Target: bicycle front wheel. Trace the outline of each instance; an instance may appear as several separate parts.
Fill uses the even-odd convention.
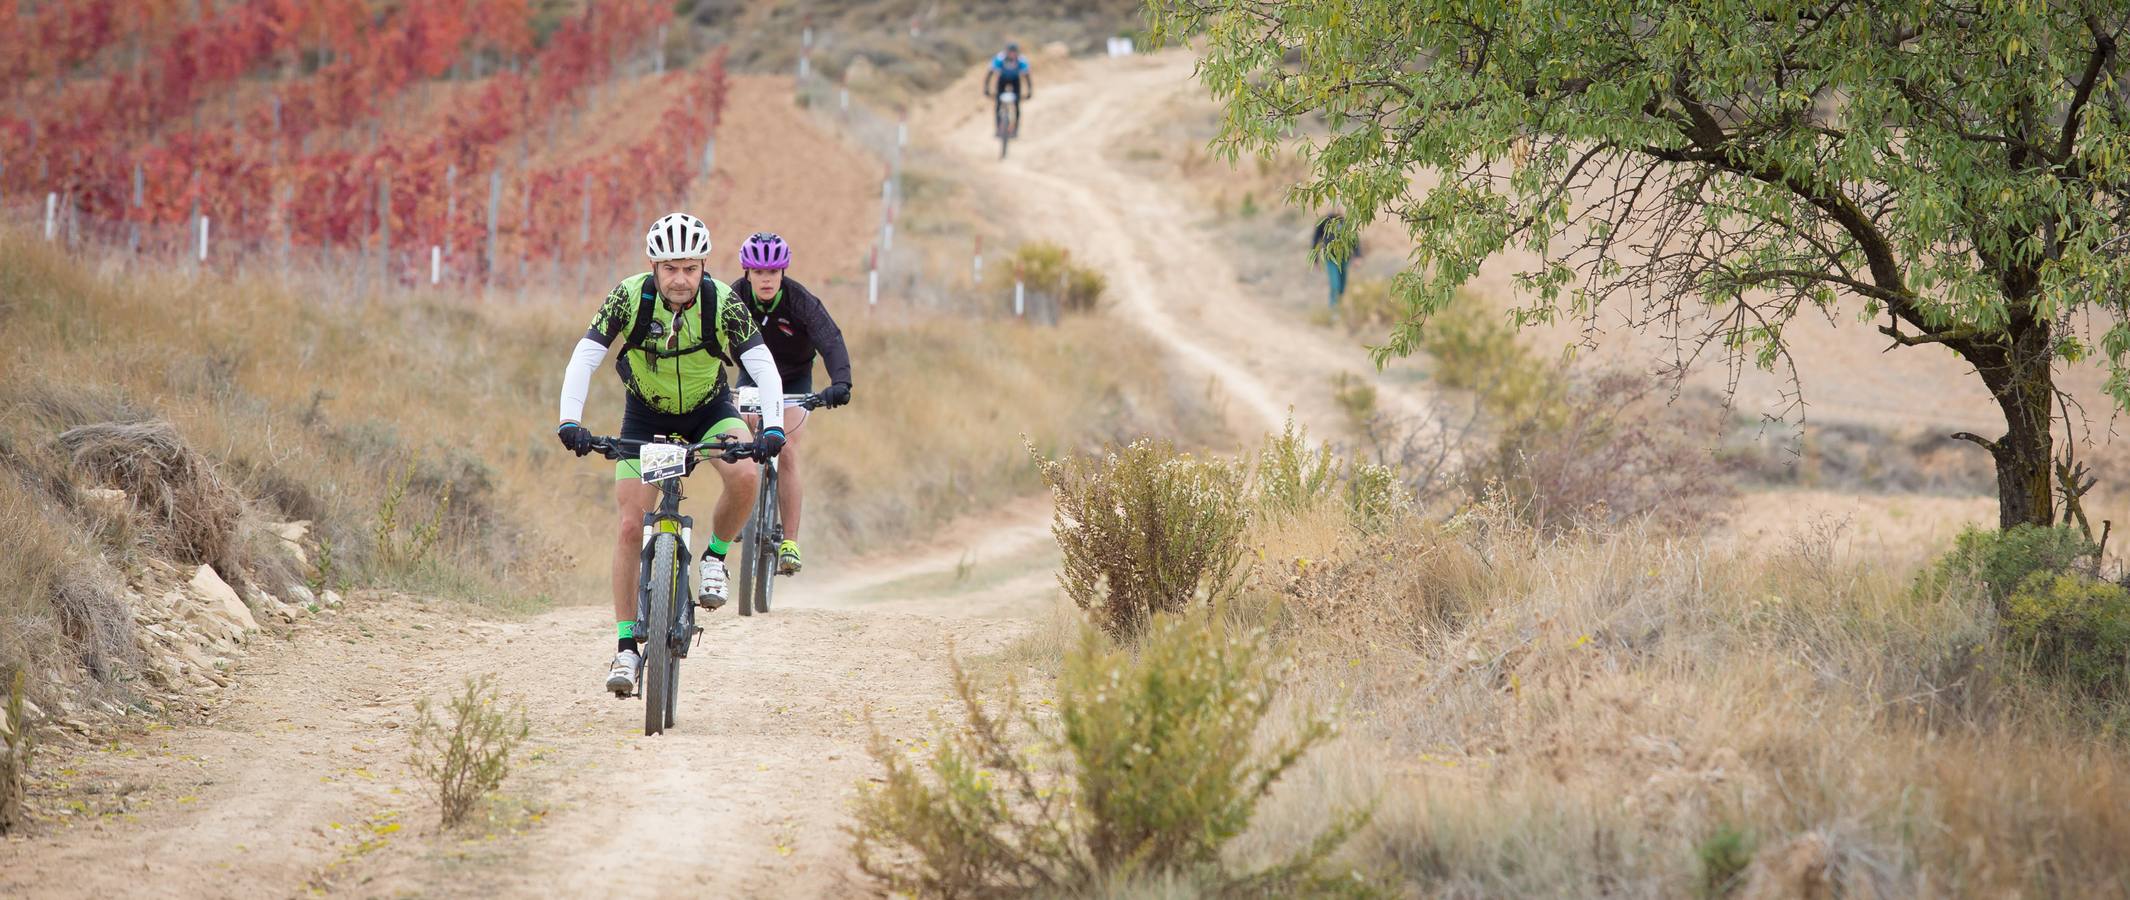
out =
[[[670,717],[674,691],[677,686],[677,661],[673,653],[673,641],[676,628],[675,602],[681,576],[678,560],[678,541],[676,536],[662,532],[654,537],[645,619],[647,632],[643,640],[645,665],[642,680],[645,703],[644,733],[648,736],[662,733]]]

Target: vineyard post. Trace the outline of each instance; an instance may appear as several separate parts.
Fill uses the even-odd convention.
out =
[[[715,142],[715,136],[706,139],[703,155],[703,173],[706,178],[714,172]]]
[[[437,285],[441,281],[442,249],[439,245],[432,245],[431,264],[431,286]]]
[[[199,217],[198,234],[199,245],[198,254],[198,259],[200,263],[204,264],[208,258],[210,219],[206,214]]]
[[[379,256],[381,287],[396,282],[391,261],[391,222],[392,218],[391,197],[391,174],[388,168],[379,178],[379,190],[377,211],[379,240]]]
[[[443,229],[442,246],[444,255],[450,256],[453,250],[453,238],[456,220],[456,164],[447,165],[446,186],[447,211]]]
[[[44,238],[49,242],[56,239],[56,222],[58,199],[58,192],[48,192],[46,207]]]
[[[667,26],[660,25],[658,31],[654,62],[654,70],[656,74],[663,75],[666,70],[666,58]]]
[[[877,305],[879,276],[878,269],[879,250],[876,245],[869,257],[868,268],[868,310]]]
[[[489,284],[493,285],[497,263],[497,230],[502,190],[502,174],[500,170],[492,170],[490,181],[490,193],[487,218],[486,277]]]
[[[294,184],[290,182],[284,182],[276,186],[275,191],[281,235],[280,263],[284,268],[288,265],[292,244],[294,225],[288,213],[290,201],[295,191]]]
[[[140,250],[141,236],[141,227],[140,223],[144,206],[144,169],[140,162],[136,160],[133,170],[133,185],[131,221],[129,232],[129,252],[137,254]]]

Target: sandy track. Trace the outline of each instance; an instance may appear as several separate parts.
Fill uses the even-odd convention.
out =
[[[597,692],[611,627],[600,609],[573,606],[519,622],[463,622],[461,613],[399,595],[359,596],[347,613],[282,640],[262,637],[238,687],[204,725],[115,736],[109,747],[62,751],[69,784],[113,797],[108,814],[71,816],[43,837],[0,844],[0,896],[286,896],[317,887],[366,895],[591,895],[616,890],[805,895],[853,891],[842,825],[848,796],[874,768],[865,754],[867,710],[892,734],[917,734],[946,695],[945,649],[981,655],[1009,640],[1050,592],[1048,579],[1011,578],[973,611],[956,603],[956,591],[870,608],[866,597],[890,579],[955,568],[975,551],[1010,562],[1048,538],[1039,527],[999,528],[994,520],[958,529],[934,557],[888,566],[854,566],[863,576],[786,583],[776,612],[743,621],[728,610],[709,616],[700,651],[684,665],[678,725],[665,737],[641,738],[641,703],[618,701]],[[443,836],[403,763],[413,698],[486,672],[528,707],[534,735],[491,839],[479,829]]]
[[[1171,51],[1142,57],[1080,61],[1047,78],[1036,99],[1025,103],[1022,135],[999,161],[988,102],[978,99],[974,81],[950,88],[919,117],[925,131],[937,136],[945,150],[961,159],[964,176],[987,185],[981,195],[1001,198],[1033,234],[1059,242],[1108,275],[1111,311],[1154,337],[1165,351],[1220,382],[1226,396],[1229,425],[1246,437],[1281,427],[1289,408],[1318,435],[1338,434],[1346,422],[1333,397],[1332,378],[1342,372],[1377,384],[1379,406],[1416,419],[1427,414],[1428,393],[1377,375],[1363,348],[1281,310],[1243,284],[1228,248],[1199,226],[1213,211],[1190,206],[1186,196],[1118,159],[1130,137],[1165,116],[1178,95],[1202,96],[1204,88],[1192,80],[1193,57]]]

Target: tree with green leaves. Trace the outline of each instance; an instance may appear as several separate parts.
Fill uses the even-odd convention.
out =
[[[1517,325],[1596,317],[1601,309],[1677,338],[1683,364],[1709,354],[1798,377],[1783,336],[1799,314],[1835,316],[1874,326],[1901,349],[1938,345],[1971,364],[2002,410],[2007,430],[1995,439],[1961,433],[1995,458],[2002,526],[2053,521],[2059,478],[2051,425],[2076,405],[2055,386],[2056,365],[2100,355],[2114,407],[2130,409],[2130,98],[2121,48],[2130,8],[2118,0],[1521,0],[1148,0],[1155,39],[1203,41],[1199,76],[1226,108],[1217,146],[1229,156],[1278,153],[1296,139],[1312,169],[1288,198],[1299,205],[1343,204],[1356,223],[1387,213],[1405,223],[1417,245],[1396,287],[1410,310],[1378,354],[1409,354],[1426,322],[1491,255],[1522,249],[1538,260],[1518,275]]]

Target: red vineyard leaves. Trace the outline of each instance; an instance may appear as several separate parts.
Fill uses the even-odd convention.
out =
[[[401,252],[431,243],[476,249],[488,236],[489,173],[508,168],[506,148],[617,74],[616,48],[636,48],[673,14],[670,6],[650,0],[599,3],[557,28],[529,60],[520,56],[534,48],[530,0],[474,0],[402,3],[371,11],[360,0],[253,0],[225,8],[162,46],[141,72],[78,80],[66,88],[65,101],[37,118],[0,119],[0,189],[66,193],[70,207],[93,219],[167,228],[206,214],[226,239],[311,247],[367,246],[388,233]],[[698,150],[716,126],[724,91],[723,53],[667,78],[688,84],[635,142],[577,163],[509,174],[498,237],[515,251],[539,255],[580,252],[585,216],[600,231],[631,223],[646,198],[679,196],[698,173]],[[396,97],[455,70],[474,53],[514,62],[420,129],[377,117]],[[308,63],[317,70],[264,90],[239,86],[262,66],[277,65],[284,77]],[[201,104],[218,97],[224,110],[202,123]]]

